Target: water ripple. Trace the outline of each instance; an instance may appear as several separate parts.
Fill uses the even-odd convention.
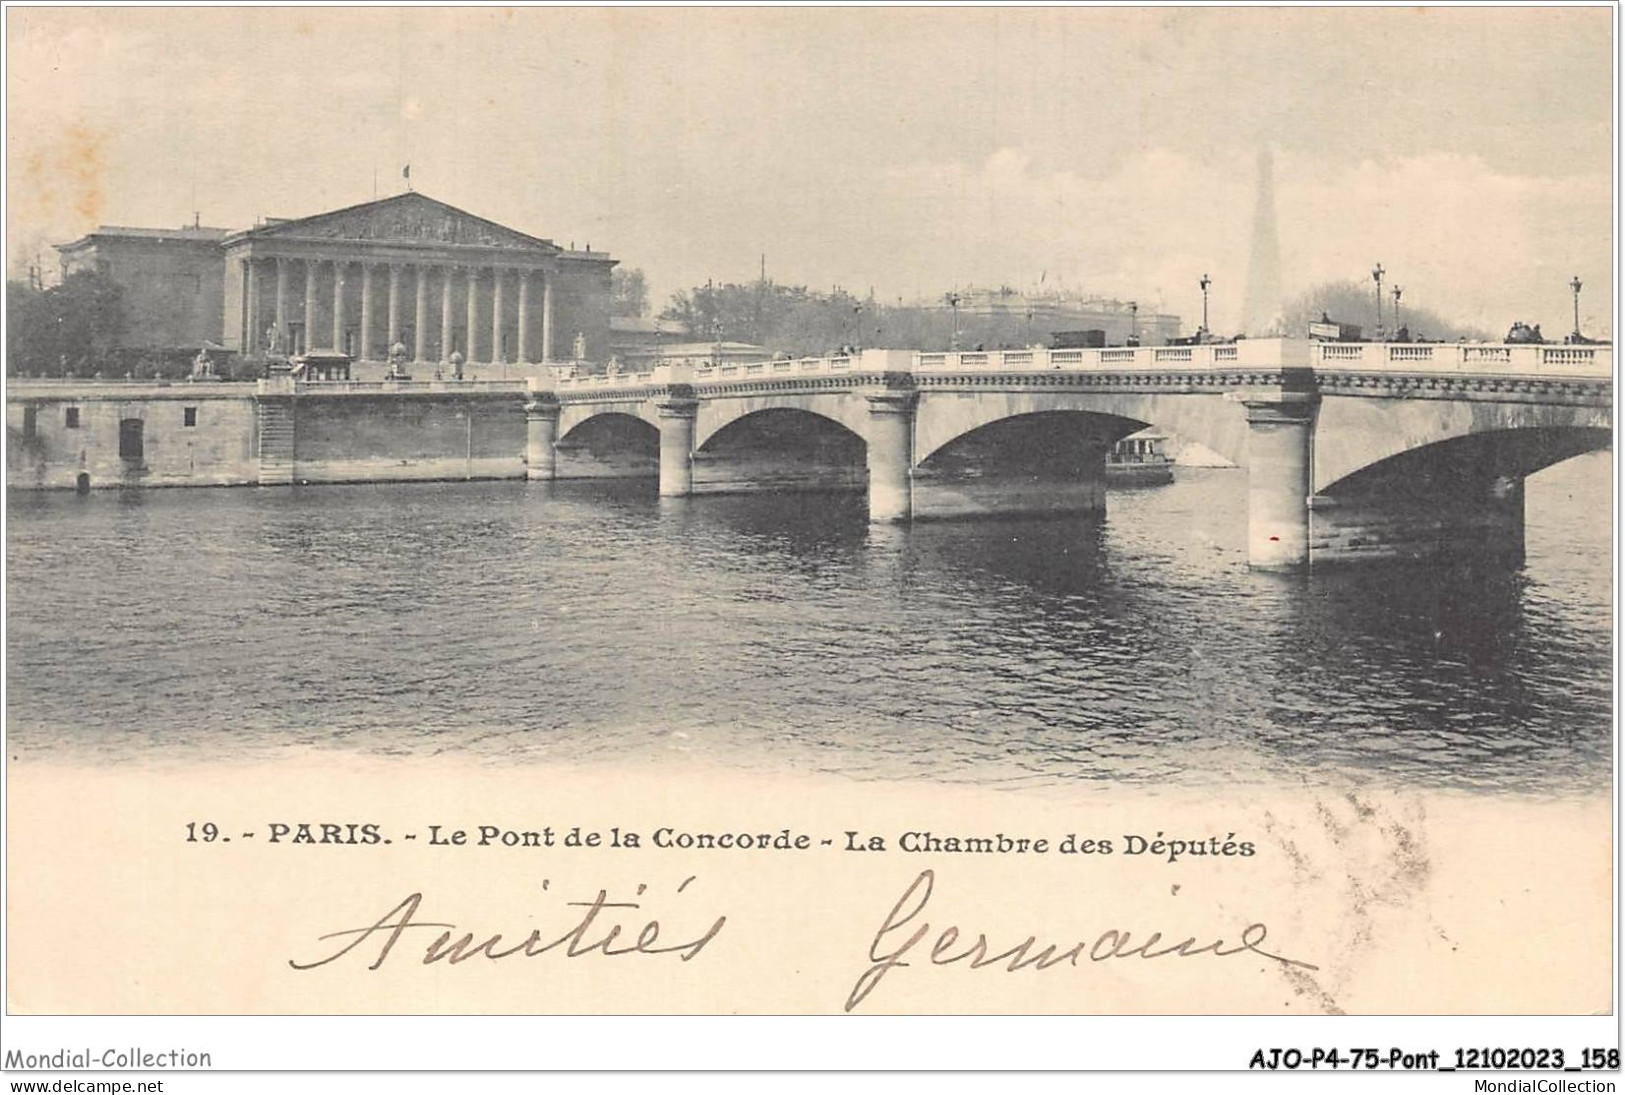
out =
[[[619,762],[695,754],[741,766],[1023,785],[1083,780],[1246,782],[1287,774],[1296,779],[1364,778],[1460,787],[1545,789],[1606,783],[1610,750],[1611,601],[1609,463],[1604,456],[1576,459],[1529,481],[1527,566],[1490,574],[1408,569],[1281,578],[1246,570],[1244,475],[1191,471],[1167,489],[1113,494],[1109,520],[978,522],[870,529],[858,498],[836,495],[658,500],[644,484],[391,485],[270,491],[209,490],[10,498],[9,739],[15,754],[76,751],[112,762],[162,751],[267,756],[294,744],[400,755]]]

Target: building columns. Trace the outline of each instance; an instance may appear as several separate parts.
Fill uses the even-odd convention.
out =
[[[244,303],[244,318],[246,333],[241,352],[244,357],[256,356],[259,349],[260,336],[257,328],[259,320],[258,307],[259,302],[258,263],[250,257],[247,261],[247,278],[246,295]]]
[[[477,267],[470,267],[467,272],[466,327],[466,345],[464,353],[465,363],[469,365],[475,364],[476,356],[478,316],[478,305],[477,282],[479,271]]]
[[[387,307],[387,341],[385,357],[392,358],[395,346],[400,340],[399,284],[401,271],[399,265],[392,263],[389,266],[389,277]]]
[[[698,400],[689,395],[673,393],[655,403],[659,425],[659,495],[663,497],[679,497],[691,495],[693,487],[693,451],[698,405]]]
[[[453,283],[454,269],[448,266],[442,268],[441,331],[441,339],[439,359],[443,363],[448,362],[453,351]]]
[[[525,407],[527,427],[526,476],[530,480],[550,481],[556,477],[556,454],[555,445],[561,408],[552,394],[533,391]]]
[[[529,364],[527,326],[528,328],[528,307],[530,270],[520,270],[518,278],[517,331],[516,350],[518,362],[522,365]]]
[[[289,334],[287,320],[287,290],[288,284],[287,268],[289,260],[282,258],[276,258],[276,273],[275,310],[274,319],[277,335],[277,341],[280,351],[286,355],[289,351]]]
[[[554,360],[553,351],[553,278],[551,272],[544,271],[543,276],[542,352],[542,363],[550,363]]]
[[[417,265],[416,272],[414,327],[414,342],[413,361],[424,362],[426,355],[427,299],[427,268]]]
[[[245,260],[243,270],[242,346],[244,355],[262,356],[270,346],[268,263],[275,262],[275,337],[279,351],[291,356],[329,347],[368,362],[386,361],[396,345],[406,341],[414,361],[427,362],[432,355],[430,281],[441,275],[440,360],[445,361],[458,349],[466,361],[484,364],[555,362],[555,273],[546,269],[454,264],[432,266],[363,254],[349,257],[258,256]],[[303,313],[292,294],[299,269],[303,271]],[[491,277],[490,303],[481,299],[481,282]],[[331,315],[325,313],[329,303],[324,273],[331,277]],[[359,288],[352,291],[349,281],[359,263]],[[459,343],[456,327],[466,318],[466,334]],[[455,301],[457,288],[466,288],[466,301]],[[481,346],[488,319],[490,345]],[[541,281],[538,301],[531,296],[537,280]],[[387,266],[387,297],[380,281]],[[292,330],[303,318],[302,336]],[[347,309],[358,306],[357,316]]]
[[[361,361],[373,360],[371,338],[374,325],[374,313],[372,287],[373,263],[362,261],[362,267],[360,330],[358,357]]]
[[[334,289],[332,349],[338,352],[345,352],[344,333],[344,292],[346,281],[346,270],[348,263],[341,260],[333,260],[334,274]]]
[[[868,505],[871,522],[899,522],[912,518],[912,441],[917,391],[886,391],[866,396],[870,411],[867,444],[867,457],[869,478]]]
[[[492,338],[490,359],[492,363],[501,363],[505,361],[502,344],[503,340],[502,320],[503,316],[503,292],[504,270],[496,266],[493,270],[493,301]]]
[[[1284,570],[1300,568],[1309,562],[1311,459],[1316,398],[1312,392],[1279,392],[1266,399],[1246,399],[1248,431],[1246,441],[1248,484],[1248,540],[1250,565],[1257,569]]]
[[[304,327],[303,333],[304,345],[300,348],[301,352],[309,352],[313,347],[313,340],[316,323],[316,283],[318,263],[315,259],[304,259],[305,273]]]

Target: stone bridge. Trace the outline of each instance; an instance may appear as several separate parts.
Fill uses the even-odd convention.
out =
[[[530,382],[525,473],[532,479],[649,475],[667,496],[756,489],[866,488],[873,521],[1011,513],[1089,511],[1104,507],[1105,456],[1114,442],[1149,425],[1198,443],[1248,469],[1249,555],[1254,566],[1277,569],[1354,558],[1425,557],[1459,551],[1522,556],[1524,477],[1559,461],[1611,445],[1612,350],[1611,346],[1339,343],[1264,339],[1194,346],[954,353],[867,350],[854,355]]]

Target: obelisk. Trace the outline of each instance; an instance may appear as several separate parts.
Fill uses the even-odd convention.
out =
[[[1244,299],[1244,334],[1254,338],[1280,333],[1282,298],[1279,246],[1273,185],[1273,164],[1270,149],[1266,146],[1259,152],[1257,192],[1248,274]]]

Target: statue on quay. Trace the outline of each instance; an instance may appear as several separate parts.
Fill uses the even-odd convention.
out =
[[[389,367],[386,379],[399,380],[411,379],[406,367],[408,359],[408,352],[403,342],[397,341],[389,350]]]

